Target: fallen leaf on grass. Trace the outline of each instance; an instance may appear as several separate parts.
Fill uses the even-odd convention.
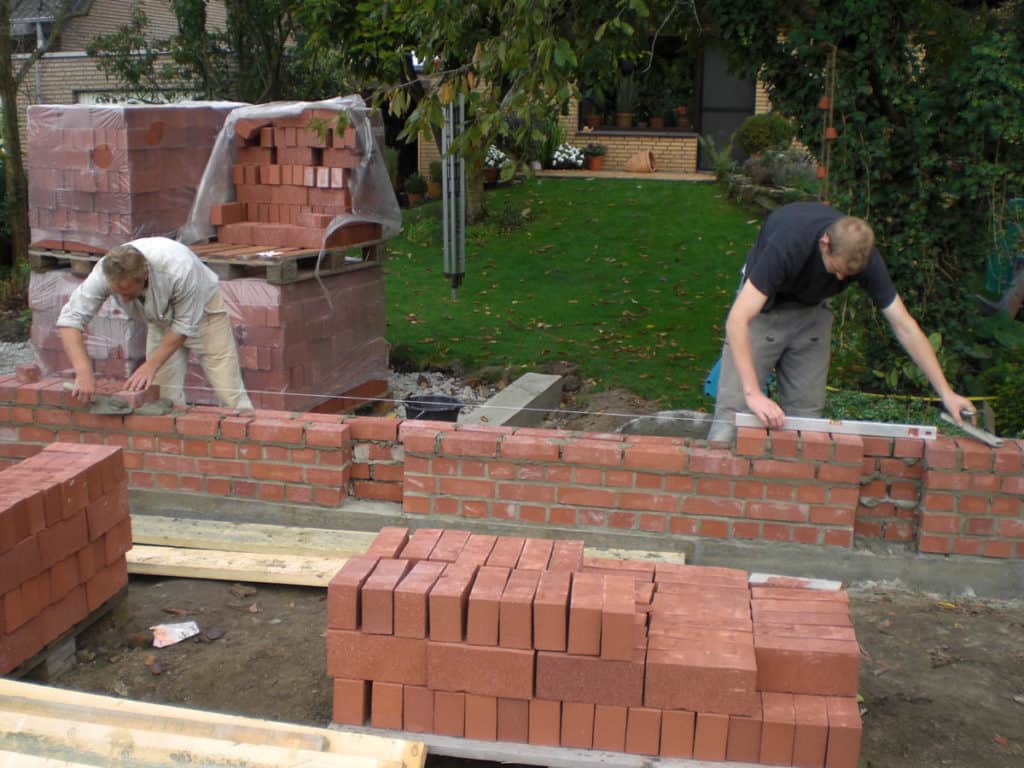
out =
[[[1004,748],[1008,746],[1009,741],[1007,737],[1000,735],[996,735],[994,738],[994,742],[1000,746]]]

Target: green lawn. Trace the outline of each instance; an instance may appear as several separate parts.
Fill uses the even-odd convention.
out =
[[[661,399],[663,407],[708,408],[712,402],[701,393],[704,376],[719,355],[723,319],[737,282],[740,266],[761,221],[724,198],[718,185],[657,181],[579,179],[535,179],[486,192],[489,221],[469,230],[465,280],[454,301],[443,273],[439,202],[405,212],[403,235],[390,243],[386,275],[388,306],[388,337],[398,355],[410,357],[420,365],[443,365],[457,358],[469,369],[495,365],[537,370],[552,361],[573,361],[597,389],[624,387],[646,398]],[[501,224],[527,210],[526,225],[509,229]]]

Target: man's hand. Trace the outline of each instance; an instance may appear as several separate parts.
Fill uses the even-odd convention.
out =
[[[945,408],[957,424],[962,426],[964,420],[963,415],[967,415],[972,426],[976,423],[976,409],[970,400],[955,393],[950,393],[943,398],[943,404]]]
[[[126,390],[133,391],[141,391],[147,389],[152,383],[158,368],[147,360],[127,379],[125,386]]]
[[[94,398],[96,391],[96,384],[94,375],[91,369],[84,369],[80,371],[76,371],[76,376],[75,385],[72,394],[76,399],[85,404],[90,403]]]
[[[780,406],[775,402],[760,392],[756,392],[746,397],[746,402],[749,409],[766,427],[773,428],[779,428],[783,426],[785,415]]]

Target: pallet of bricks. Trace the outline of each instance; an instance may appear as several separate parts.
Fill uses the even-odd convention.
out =
[[[384,528],[364,556],[351,559],[331,581],[328,592],[327,669],[334,682],[334,722],[487,741],[716,761],[841,768],[857,766],[862,731],[857,694],[859,655],[844,591],[814,591],[804,580],[776,579],[753,586],[743,570],[583,557],[583,542],[477,535],[455,530]]]
[[[126,476],[120,448],[97,445],[55,443],[0,473],[3,489],[0,493],[0,675],[5,675],[27,662],[102,606],[128,583],[125,553],[132,547]]]

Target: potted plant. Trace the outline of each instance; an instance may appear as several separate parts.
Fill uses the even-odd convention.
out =
[[[607,146],[595,143],[590,143],[584,147],[583,152],[586,170],[599,171],[602,169],[607,151]]]
[[[632,128],[633,112],[636,104],[637,92],[637,83],[631,75],[620,77],[616,98],[616,128]]]
[[[486,184],[495,184],[498,182],[501,168],[509,162],[508,156],[500,149],[494,145],[490,145],[485,156],[483,172],[484,178]]]
[[[432,199],[439,199],[442,194],[442,164],[440,160],[435,160],[430,162],[429,167],[429,181],[427,186],[428,194]]]
[[[426,192],[427,184],[423,177],[419,174],[414,172],[405,179],[404,187],[410,207],[415,205],[422,201],[424,193]]]

